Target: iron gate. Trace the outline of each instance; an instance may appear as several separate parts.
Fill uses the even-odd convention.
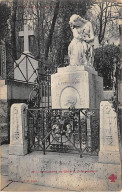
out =
[[[46,109],[38,108],[40,109],[34,108],[36,109],[28,109],[28,126],[29,132],[28,130],[29,146],[29,151],[38,150],[42,150],[44,154],[48,151],[57,152],[64,152],[79,153],[81,158],[83,153],[84,154],[92,154],[97,155],[99,150],[99,110],[97,109]]]

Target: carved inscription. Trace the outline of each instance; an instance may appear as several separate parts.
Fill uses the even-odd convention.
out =
[[[105,149],[106,150],[111,150],[113,151],[118,150],[118,137],[117,122],[117,118],[116,114],[112,108],[112,107],[111,103],[110,103],[106,101],[107,102],[102,102],[101,109],[101,139],[102,137],[101,141],[102,145]]]
[[[18,111],[17,107],[14,107],[13,112],[13,121],[14,135],[14,140],[18,140],[19,138],[19,132],[18,119]]]
[[[27,113],[26,108],[23,108],[21,111],[23,117],[22,124],[23,129],[24,131],[24,135],[26,139],[27,137],[27,132],[28,134],[27,129]]]
[[[112,146],[113,144],[113,139],[112,135],[108,135],[110,136],[106,136],[106,140],[108,145]]]
[[[72,85],[80,83],[81,82],[77,80],[73,82],[58,82],[57,85],[59,86],[66,85],[70,85],[68,84]]]

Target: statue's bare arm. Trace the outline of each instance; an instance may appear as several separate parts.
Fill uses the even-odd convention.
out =
[[[71,31],[73,32],[73,37],[80,40],[84,40],[83,37],[83,35],[78,31],[79,30],[75,28]]]
[[[89,28],[90,34],[89,32],[90,37],[85,39],[86,42],[89,43],[94,41],[94,34],[92,25],[89,21]]]

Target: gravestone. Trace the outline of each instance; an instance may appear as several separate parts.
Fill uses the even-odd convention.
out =
[[[118,132],[117,119],[117,115],[115,111],[113,110],[112,105],[111,103],[107,101],[102,101],[100,105],[100,147],[99,158],[99,162],[114,164],[120,164],[120,154],[119,147]]]
[[[21,104],[13,104],[11,107],[11,112],[10,129],[10,141],[9,150],[9,154],[14,155],[24,155],[28,153],[28,148],[27,143],[28,145],[27,138],[27,129],[28,131],[27,124],[27,105],[23,103],[19,103]]]
[[[24,37],[24,51],[20,58],[19,59],[15,61],[14,66],[14,79],[17,80],[23,81],[34,82],[37,77],[36,71],[35,71],[38,67],[38,61],[34,59],[34,56],[30,53],[29,48],[29,36],[33,36],[34,35],[34,31],[30,30],[28,30],[28,25],[24,25],[24,31],[20,31],[19,34],[20,37]]]

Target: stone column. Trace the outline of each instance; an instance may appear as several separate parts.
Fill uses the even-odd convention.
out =
[[[99,158],[99,162],[105,163],[116,164],[120,164],[120,158],[119,143],[118,134],[117,119],[117,115],[115,111],[113,110],[112,105],[110,102],[106,101],[102,101],[100,105],[100,147]]]
[[[18,103],[20,104],[14,104],[11,106],[10,123],[10,141],[9,150],[9,154],[16,155],[24,155],[28,153],[28,149],[27,134],[27,108],[28,108],[26,104],[22,103]]]

